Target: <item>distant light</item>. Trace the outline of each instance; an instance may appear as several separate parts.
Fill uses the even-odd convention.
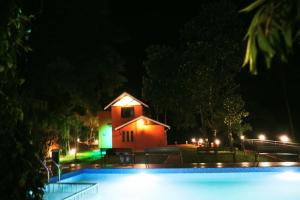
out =
[[[279,136],[281,137],[279,138],[281,142],[288,142],[290,140],[288,136],[286,135],[281,135],[283,136]]]
[[[98,144],[98,140],[96,138],[95,143],[96,144]]]
[[[80,138],[77,138],[77,142],[80,142]]]
[[[76,148],[72,148],[69,152],[69,154],[74,155],[75,155],[76,151]]]
[[[260,162],[259,165],[261,167],[270,167],[271,165],[271,163],[269,162]]]
[[[260,134],[258,137],[259,140],[266,140],[266,136],[264,134]]]
[[[245,138],[244,134],[243,136],[242,134],[240,137],[241,140],[244,140]]]
[[[293,166],[297,164],[297,162],[282,162],[281,165],[284,166]]]
[[[218,168],[222,168],[223,166],[223,164],[218,162],[219,163],[216,163]]]
[[[194,138],[191,139],[192,143],[196,143],[196,139]]]
[[[204,142],[202,138],[200,138],[198,142],[198,143],[202,144]]]
[[[215,139],[214,143],[218,146],[220,145],[220,140],[219,139]]]

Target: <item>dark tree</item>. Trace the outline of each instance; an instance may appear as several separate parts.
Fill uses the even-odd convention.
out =
[[[40,144],[30,131],[28,121],[28,116],[25,111],[26,101],[24,101],[27,97],[22,94],[24,80],[21,73],[23,70],[26,52],[30,49],[26,44],[26,40],[29,35],[29,26],[30,18],[23,13],[21,7],[14,1],[1,2],[0,9],[0,111],[0,159],[3,161],[0,174],[1,178],[1,199],[42,199],[44,181],[40,170],[41,166],[40,159],[42,158]]]
[[[239,71],[242,58],[241,52],[242,48],[243,28],[238,16],[237,9],[231,1],[222,0],[224,1],[211,2],[204,4],[200,10],[200,14],[185,25],[181,33],[181,42],[178,49],[164,46],[155,46],[147,49],[147,59],[144,63],[147,73],[144,84],[144,92],[147,98],[155,102],[155,105],[162,110],[166,110],[172,114],[172,125],[176,127],[201,127],[199,132],[211,138],[215,137],[225,131],[224,119],[226,115],[224,104],[225,100],[237,93],[238,85],[235,80],[235,77]]]

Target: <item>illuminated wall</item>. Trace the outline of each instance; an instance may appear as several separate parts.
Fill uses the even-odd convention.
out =
[[[112,129],[111,125],[107,124],[103,124],[103,125],[99,127],[98,135],[99,139],[99,148],[112,148]]]

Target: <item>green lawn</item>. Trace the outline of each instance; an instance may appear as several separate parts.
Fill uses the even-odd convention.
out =
[[[78,152],[76,156],[77,160],[76,161],[78,163],[92,163],[100,159],[100,151],[98,150],[94,150],[92,151],[88,151]],[[75,156],[76,155],[72,155],[68,154],[68,155],[59,157],[62,164],[71,163],[75,162]]]

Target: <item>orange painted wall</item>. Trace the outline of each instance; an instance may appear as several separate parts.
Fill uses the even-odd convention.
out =
[[[112,123],[111,122],[111,112],[107,111],[102,111],[101,113],[100,111],[98,115],[99,119],[99,127],[100,127],[104,124]]]
[[[164,130],[164,127],[160,125],[148,125],[138,126],[136,122],[124,127],[121,129],[117,131],[113,131],[113,148],[131,148],[136,151],[143,150],[146,148],[151,147],[157,147],[166,146],[167,144],[167,139],[166,134]],[[126,133],[128,130],[129,134],[132,130],[134,133],[134,140],[132,143],[131,141],[127,142]],[[122,141],[122,132],[125,131],[125,142]]]
[[[134,114],[135,114],[133,118],[122,118],[121,115],[121,107],[119,106],[112,106],[111,109],[112,127],[113,129],[118,126],[128,121],[132,120],[132,119],[140,116],[143,115],[143,107],[141,105],[137,105],[135,106],[134,107]]]

